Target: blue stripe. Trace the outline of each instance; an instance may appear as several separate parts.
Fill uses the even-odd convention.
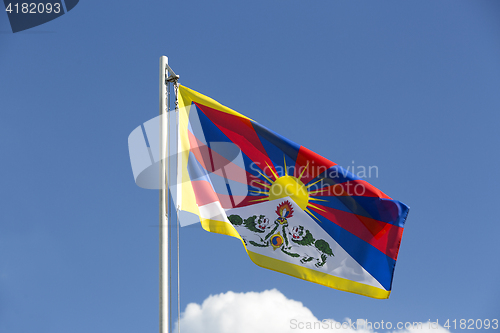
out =
[[[387,290],[391,289],[393,274],[396,261],[364,241],[342,228],[322,216],[318,214],[314,214],[323,223],[318,223],[343,249],[371,275]]]
[[[199,120],[199,124],[201,125],[201,129],[202,133],[200,133],[200,130],[197,130],[198,133],[192,132],[198,138],[203,138],[205,139],[200,141],[209,143],[212,142],[232,142],[196,105],[192,104],[190,113],[190,124],[192,123],[197,128],[196,122],[196,118],[191,118],[193,115],[197,115]],[[196,110],[195,114],[192,110]]]
[[[312,183],[322,179],[324,184],[333,185],[353,180],[358,180],[362,179],[349,172],[348,170],[337,165],[331,167],[327,170],[309,182]]]
[[[292,141],[265,127],[255,122],[252,122],[252,126],[259,138],[265,150],[267,155],[271,160],[275,167],[280,177],[285,175],[285,169],[284,160],[286,160],[287,175],[293,175],[294,173],[295,164],[300,146]]]
[[[343,211],[366,217],[401,227],[404,228],[405,216],[407,215],[409,208],[404,204],[398,201],[376,197],[341,196],[318,196],[315,198],[326,201],[315,201],[316,206],[317,205],[329,207]]]
[[[196,136],[200,141],[206,143],[208,147],[215,146],[215,143],[220,142],[232,142],[203,112],[203,111],[194,104],[192,104],[191,109],[189,127],[188,127],[192,134]],[[253,162],[245,153],[240,150],[238,150],[242,155],[245,170],[256,177],[260,179],[263,183],[268,184],[268,181],[258,172],[264,173],[260,166]],[[231,157],[229,155],[236,155],[232,148],[236,148],[236,145],[228,150],[228,154],[219,150],[216,152],[225,157]],[[199,172],[192,171],[194,176],[199,176]],[[253,190],[257,190],[259,189],[252,187],[249,183],[249,189]],[[258,195],[250,191],[247,195]],[[198,162],[197,164],[199,168],[203,168]],[[204,162],[210,164],[212,161],[206,161]],[[208,174],[207,170],[203,171]]]
[[[189,177],[191,181],[202,180],[204,180],[210,182],[210,179],[209,179],[207,170],[199,163],[192,152],[189,153],[189,154],[187,166]]]
[[[252,126],[259,138],[268,156],[278,172],[278,176],[284,176],[284,159],[286,159],[288,169],[295,167],[295,162],[300,146],[280,135],[272,131],[257,123],[252,122]],[[232,142],[203,112],[198,106],[192,103],[190,117],[190,123],[193,122],[192,128],[196,128],[191,132],[198,138],[205,138],[201,142],[206,142],[209,147],[211,143],[218,142]],[[269,183],[257,170],[265,174],[263,170],[268,167],[265,165],[260,165],[251,160],[247,155],[242,152],[244,160],[245,167],[248,172],[262,180],[265,183]],[[217,152],[222,155],[225,156],[222,152]],[[195,114],[199,120],[199,123],[196,119]]]

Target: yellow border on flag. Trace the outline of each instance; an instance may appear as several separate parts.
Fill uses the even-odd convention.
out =
[[[234,227],[228,222],[206,219],[201,219],[202,227],[207,231],[231,236],[241,240],[250,259],[257,265],[261,267],[282,273],[301,279],[339,290],[353,293],[378,299],[385,299],[389,298],[391,292],[386,290],[343,278],[338,277],[290,263],[262,255],[248,250],[242,239]]]
[[[179,84],[178,98],[179,106],[179,140],[180,144],[179,151],[179,156],[181,159],[181,169],[177,171],[180,173],[181,196],[179,201],[181,210],[196,214],[201,218],[199,208],[196,203],[196,200],[187,169],[190,148],[188,136],[188,131],[190,108],[193,102],[198,103],[217,110],[226,113],[255,122],[253,120],[223,105],[211,98]]]
[[[179,108],[187,107],[191,105],[193,101],[217,110],[223,112],[253,121],[253,120],[227,107],[223,105],[211,98],[207,96],[201,94],[193,90],[179,84]]]

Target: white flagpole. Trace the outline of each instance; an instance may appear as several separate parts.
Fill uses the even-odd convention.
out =
[[[159,278],[160,282],[159,291],[159,305],[160,315],[159,329],[160,333],[168,333],[170,329],[169,287],[170,283],[169,250],[169,236],[170,230],[168,218],[168,178],[168,144],[167,139],[168,119],[168,100],[167,73],[168,59],[165,55],[160,58],[160,126],[160,199],[160,233],[159,240],[160,244],[159,263]]]
[[[160,235],[159,271],[160,279],[160,293],[159,297],[160,305],[160,333],[170,333],[172,324],[171,321],[172,306],[171,301],[172,296],[171,285],[171,232],[171,222],[168,217],[174,217],[174,226],[177,219],[177,214],[171,214],[172,208],[170,204],[169,189],[169,168],[170,160],[169,123],[170,112],[169,103],[169,98],[170,82],[174,82],[174,89],[177,89],[177,81],[179,76],[175,74],[168,64],[168,58],[164,55],[160,59],[160,143]],[[179,230],[177,230],[177,300],[178,319],[180,322],[180,301],[179,260]],[[176,94],[176,112],[177,110],[177,92]],[[174,181],[177,180],[175,176]]]

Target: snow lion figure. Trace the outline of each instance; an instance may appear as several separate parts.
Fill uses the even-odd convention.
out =
[[[328,256],[334,256],[333,252],[329,245],[325,240],[321,239],[316,240],[310,232],[302,226],[295,226],[289,229],[290,240],[294,243],[298,245],[304,246],[313,247],[319,252],[319,258],[309,255],[303,255],[300,261],[302,263],[306,263],[311,261],[316,260],[315,267],[322,267],[326,262]]]

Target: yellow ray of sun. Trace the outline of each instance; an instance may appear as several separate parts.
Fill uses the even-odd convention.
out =
[[[309,200],[320,201],[327,202],[328,200],[321,199],[317,198],[309,197]]]
[[[255,183],[265,187],[267,188],[271,188],[271,186],[270,185],[257,182],[255,182]]]
[[[312,207],[321,211],[326,212],[326,211],[315,205],[310,203],[308,203],[308,207]]]
[[[264,174],[259,171],[256,171],[261,175],[272,184],[274,182],[270,179]]]
[[[322,177],[321,179],[307,186],[306,188],[309,188],[315,184],[322,181],[323,179]]]
[[[273,168],[270,166],[269,165],[266,160],[266,164],[271,171],[275,178],[276,179],[278,179],[279,178],[277,174],[275,173]]]
[[[302,171],[298,178],[300,181],[304,173],[307,169],[309,164],[309,162],[307,162],[306,166]]]
[[[248,192],[251,192],[256,193],[269,195],[269,192],[265,191],[257,191],[251,190]]]
[[[267,197],[263,198],[262,198],[254,200],[248,201],[251,202],[258,202],[263,201],[267,201],[270,199]]]
[[[310,211],[310,210],[306,208],[305,211],[308,213],[313,217],[319,222],[322,223],[322,221],[317,218],[314,214],[314,213]]]

